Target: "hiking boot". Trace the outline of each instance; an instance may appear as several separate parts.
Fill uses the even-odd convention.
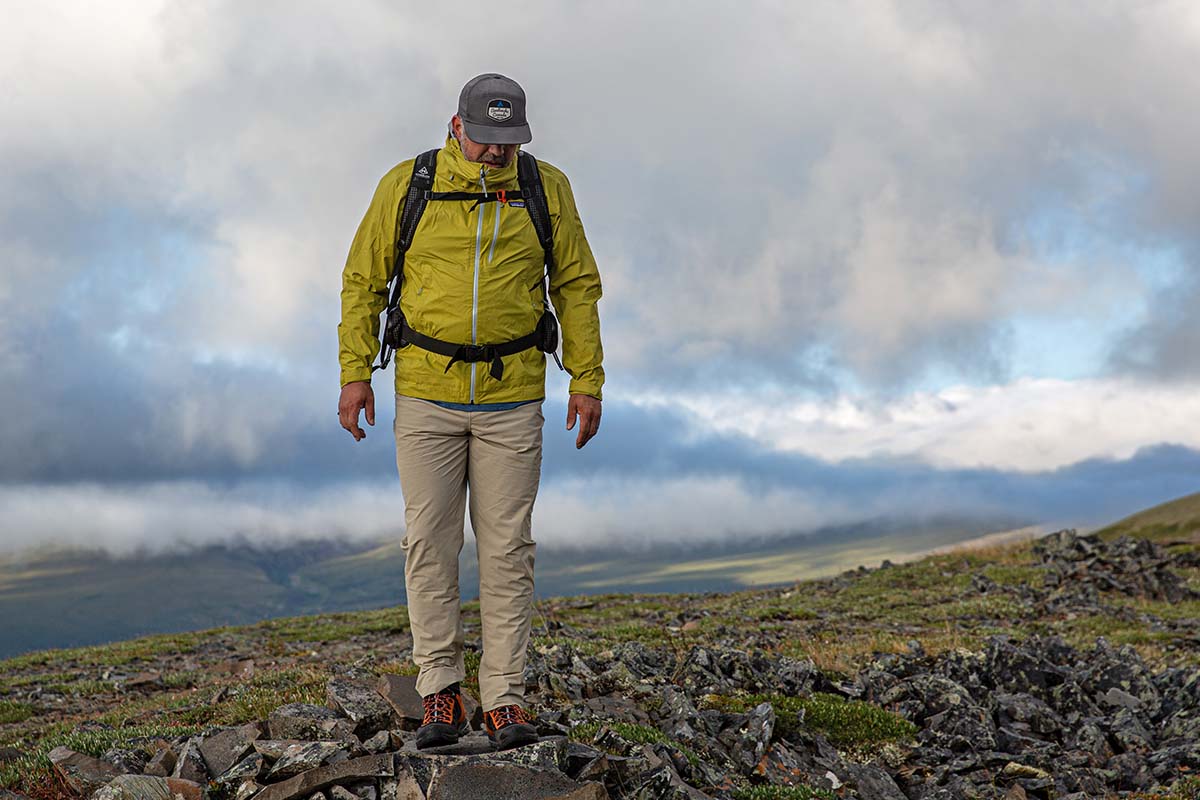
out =
[[[422,698],[424,713],[422,723],[417,730],[416,745],[418,749],[442,746],[458,743],[460,737],[470,732],[470,726],[457,682],[433,694]]]
[[[484,727],[489,739],[496,749],[503,750],[537,742],[539,737],[528,713],[520,705],[508,704],[484,713]]]

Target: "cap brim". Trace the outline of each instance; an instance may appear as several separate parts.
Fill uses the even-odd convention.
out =
[[[522,144],[529,143],[532,139],[529,125],[503,126],[486,126],[473,123],[462,120],[468,137],[471,141],[481,144]]]

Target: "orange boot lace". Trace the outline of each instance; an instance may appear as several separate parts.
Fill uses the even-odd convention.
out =
[[[514,704],[509,704],[497,708],[487,713],[493,730],[498,730],[511,724],[531,723],[532,719],[521,706]]]
[[[443,723],[453,725],[456,721],[456,706],[458,702],[458,693],[451,691],[444,690],[422,698],[424,713],[422,725],[433,723]]]

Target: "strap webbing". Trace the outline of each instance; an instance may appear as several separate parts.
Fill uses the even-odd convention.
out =
[[[417,227],[427,204],[427,194],[431,191],[436,170],[438,149],[431,149],[419,155],[415,161],[403,207],[397,217],[396,230],[396,255],[387,314],[398,313],[402,287],[405,256],[413,241]],[[380,352],[380,362],[372,368],[372,372],[387,367],[391,354],[391,347],[383,340]]]
[[[457,201],[474,200],[475,202],[470,210],[474,210],[479,204],[489,202],[498,202],[505,204],[511,201],[519,201],[524,200],[524,194],[521,190],[514,191],[498,190],[491,192],[467,192],[463,191],[445,192],[438,192],[426,191],[424,197],[425,201]]]
[[[520,190],[526,201],[526,208],[540,243],[545,253],[545,263],[549,271],[553,271],[554,266],[553,245],[553,233],[548,206],[536,159],[524,151],[518,151],[517,171]]]
[[[491,362],[489,373],[494,379],[501,380],[503,375],[503,356],[511,355],[536,346],[538,342],[537,331],[505,343],[482,345],[459,344],[437,339],[418,332],[404,323],[402,328],[404,340],[424,349],[451,357],[445,369],[446,373],[454,363],[461,361],[470,363],[482,361]]]

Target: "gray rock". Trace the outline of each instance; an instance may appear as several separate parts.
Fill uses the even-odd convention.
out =
[[[670,764],[662,763],[645,776],[639,786],[629,797],[633,800],[711,800],[711,796],[687,784]]]
[[[792,786],[805,781],[808,773],[794,751],[786,742],[777,741],[770,744],[752,770],[753,775],[771,785],[780,786]],[[707,776],[708,783],[717,785]]]
[[[60,779],[70,788],[77,793],[86,796],[103,786],[121,774],[117,768],[107,763],[61,746],[50,751],[47,756]]]
[[[876,765],[848,763],[847,768],[848,782],[855,788],[862,800],[909,800],[906,796],[888,773]]]
[[[490,800],[582,800],[589,798],[606,798],[607,794],[601,785],[583,786],[555,771],[533,769],[512,764],[449,764],[436,771],[429,785],[427,800],[473,800],[486,797]],[[603,794],[596,794],[597,789]]]
[[[203,800],[204,788],[199,784],[181,779],[129,774],[118,777],[92,796],[92,800],[180,800]]]
[[[1152,749],[1152,735],[1146,728],[1135,714],[1127,708],[1120,708],[1108,722],[1108,729],[1110,734],[1119,744],[1123,750],[1147,751]]]
[[[218,777],[216,781],[220,786],[239,785],[247,779],[257,779],[261,777],[266,768],[266,760],[262,754],[255,752],[247,756]]]
[[[1037,734],[1052,735],[1061,732],[1063,725],[1063,720],[1055,710],[1043,700],[1026,693],[1011,694],[1005,693],[998,693],[993,697],[996,704],[995,721],[997,726],[1002,726],[1015,724]]]
[[[316,768],[331,761],[339,752],[344,758],[348,756],[341,742],[304,742],[288,746],[280,755],[265,778],[271,782],[291,777]]]
[[[363,749],[369,753],[381,753],[393,748],[393,738],[391,732],[387,730],[380,731],[363,743]]]
[[[210,775],[220,776],[247,756],[252,750],[252,742],[260,738],[262,733],[257,722],[225,730],[200,740],[198,748]]]
[[[377,692],[392,709],[402,728],[408,730],[414,730],[422,723],[424,712],[422,699],[415,687],[416,675],[405,676],[392,674],[381,675],[376,688]]]
[[[369,738],[379,731],[387,728],[392,721],[393,713],[392,708],[372,686],[350,678],[334,677],[329,680],[326,687],[327,697],[330,707],[340,712],[355,724],[355,733],[361,739]]]
[[[425,792],[412,774],[407,773],[398,776],[393,779],[387,779],[380,781],[380,793],[379,800],[426,800]]]
[[[201,740],[197,737],[192,737],[186,742],[178,755],[175,767],[170,777],[180,778],[199,783],[206,783],[210,777],[205,763],[199,748]]]
[[[460,738],[457,743],[440,747],[421,749],[416,748],[415,737],[405,742],[399,751],[410,755],[433,756],[465,756],[489,754],[493,752],[492,745],[484,732],[473,732]]]
[[[270,739],[283,740],[289,739],[300,740],[327,740],[325,723],[331,725],[342,718],[337,711],[327,707],[303,703],[293,703],[275,709],[269,716],[267,722],[267,731]]]
[[[379,800],[379,790],[375,781],[360,781],[362,782],[353,783],[346,786],[352,796],[358,800]]]
[[[527,767],[565,772],[568,765],[567,753],[569,741],[563,736],[543,737],[536,742],[507,750],[498,751],[491,755],[489,760],[497,762],[506,762]]]
[[[1101,698],[1108,706],[1116,708],[1126,708],[1136,713],[1142,711],[1144,705],[1142,700],[1123,690],[1115,686],[1108,689]]]
[[[237,786],[232,796],[232,800],[250,800],[256,797],[263,787],[253,780],[245,780]]]
[[[122,773],[139,774],[143,772],[152,754],[148,749],[137,746],[114,746],[105,751],[100,757],[101,760],[114,766]]]
[[[153,756],[149,760],[143,770],[144,774],[152,776],[167,777],[171,775],[175,768],[177,761],[175,751],[169,746],[161,749]]]
[[[396,777],[393,756],[389,754],[366,756],[320,767],[267,787],[255,796],[255,800],[292,800],[307,797],[312,793],[349,780],[376,777]]]

